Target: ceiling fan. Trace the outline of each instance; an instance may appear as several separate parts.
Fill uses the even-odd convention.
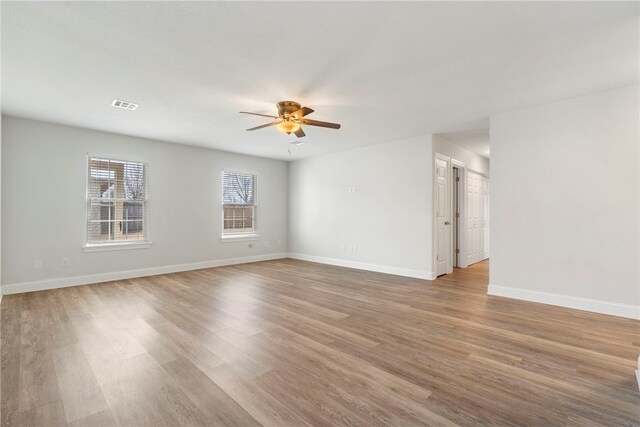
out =
[[[247,129],[247,131],[252,131],[271,126],[277,125],[278,129],[288,134],[294,133],[298,137],[304,137],[305,134],[300,125],[305,125],[316,126],[335,129],[339,129],[342,125],[334,123],[306,119],[303,117],[315,111],[307,107],[302,107],[299,103],[291,101],[281,101],[276,104],[278,109],[278,116],[248,112],[239,112],[243,114],[248,114],[271,118],[280,120],[259,126]]]

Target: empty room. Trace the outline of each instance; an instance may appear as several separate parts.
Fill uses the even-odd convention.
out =
[[[150,426],[640,426],[640,2],[312,2],[1,1],[0,5],[1,45],[0,236],[0,426]]]

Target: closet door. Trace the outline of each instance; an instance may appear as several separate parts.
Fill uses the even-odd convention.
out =
[[[466,232],[467,240],[467,263],[470,265],[480,260],[479,246],[480,204],[480,196],[479,185],[480,177],[477,173],[469,172],[467,174],[467,228]]]
[[[490,257],[489,236],[490,222],[489,213],[490,191],[489,178],[482,177],[483,181],[483,245],[483,254],[481,259],[486,259]]]
[[[467,172],[467,179],[467,261],[469,265],[488,258],[489,254],[489,243],[488,239],[489,233],[489,182],[488,178],[473,172]]]

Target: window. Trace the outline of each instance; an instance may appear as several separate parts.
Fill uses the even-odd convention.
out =
[[[256,187],[256,176],[249,174],[223,171],[223,235],[246,234],[255,232],[255,219],[256,207],[255,203]]]
[[[87,245],[99,245],[103,244],[147,242],[147,208],[146,167],[145,163],[118,160],[89,156],[88,161],[87,213]]]

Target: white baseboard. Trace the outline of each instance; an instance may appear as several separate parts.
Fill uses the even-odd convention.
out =
[[[565,295],[520,289],[489,284],[487,294],[489,295],[505,297],[522,300],[553,305],[575,309],[622,317],[640,320],[640,306],[629,305],[585,298]]]
[[[357,269],[377,272],[427,280],[433,280],[436,278],[434,273],[420,270],[416,270],[396,267],[345,260],[293,253],[289,253],[287,257],[294,259],[319,263],[339,266]]]
[[[2,285],[1,290],[2,294],[12,294],[37,291],[97,283],[163,274],[231,265],[262,261],[286,258],[287,253],[277,253],[273,254],[236,258],[232,258],[192,263],[155,267],[125,271],[94,274],[90,275],[66,277],[19,283]]]

